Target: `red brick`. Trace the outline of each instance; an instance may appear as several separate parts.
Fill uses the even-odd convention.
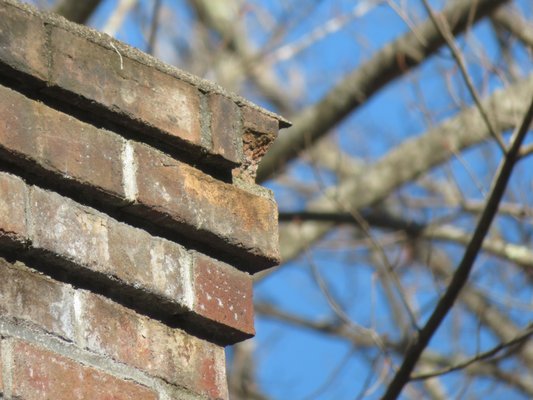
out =
[[[80,319],[82,323],[81,337],[86,338],[85,347],[93,351],[107,355],[118,361],[135,367],[149,374],[163,379],[178,386],[183,386],[197,393],[225,399],[227,390],[224,371],[224,349],[215,345],[158,322],[139,315],[106,299],[85,292],[80,299],[81,308]],[[217,374],[203,368],[206,364],[216,366]]]
[[[48,57],[45,47],[46,35],[44,23],[37,17],[25,13],[13,6],[4,3],[0,5],[0,64],[4,64],[14,69],[36,77],[42,80],[46,80]]]
[[[248,273],[237,270],[231,266],[200,254],[196,253],[194,259],[195,311],[199,314],[209,319],[242,332],[249,336],[253,336],[255,332],[254,327],[253,298],[253,279]]]
[[[199,94],[196,88],[171,76],[121,55],[118,49],[105,48],[60,28],[52,28],[52,55],[51,80],[53,84],[97,103],[115,112],[121,113],[133,119],[156,128],[175,138],[199,145],[201,140],[200,129],[200,105]]]
[[[88,399],[101,400],[157,400],[158,396],[155,392],[134,382],[123,380],[77,362],[73,360],[21,341],[15,341],[13,345],[13,396],[28,400],[42,400],[46,399],[63,400],[84,400]]]
[[[198,240],[205,242],[210,246],[229,249],[232,253],[253,258],[254,262],[249,263],[250,270],[254,271],[279,263],[278,235],[277,230],[277,209],[274,201],[248,193],[231,185],[218,181],[196,169],[173,159],[145,145],[135,144],[135,155],[138,167],[137,174],[138,202],[144,210],[149,209],[152,217],[167,217],[160,222],[183,232],[183,225],[193,227],[185,233]]]
[[[74,340],[75,332],[72,308],[72,289],[65,285],[61,285],[37,273],[20,266],[15,266],[0,257],[0,315],[30,322],[38,325],[47,331],[70,340]]]
[[[242,140],[241,121],[240,108],[230,99],[222,95],[213,93],[209,95],[208,100],[211,118],[210,123],[213,146],[213,152],[221,155],[225,158],[236,163],[240,163],[242,156]]]
[[[117,135],[101,130],[25,97],[18,93],[0,86],[0,122],[0,147],[17,160],[29,160],[40,167],[55,174],[95,188],[100,191],[122,198],[124,197],[122,186],[122,166],[121,157],[123,142]]]
[[[28,236],[28,231],[26,221],[25,211],[27,199],[27,189],[24,182],[19,178],[12,175],[0,172],[0,245],[10,245],[14,243],[24,243]]]

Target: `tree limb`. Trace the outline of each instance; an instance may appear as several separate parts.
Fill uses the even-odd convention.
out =
[[[499,168],[486,204],[485,209],[481,215],[471,240],[466,249],[463,258],[458,266],[446,291],[439,301],[428,321],[408,348],[403,362],[388,387],[383,397],[384,400],[396,399],[409,380],[410,375],[421,355],[436,331],[454,304],[461,290],[466,283],[483,241],[497,212],[498,206],[506,188],[516,161],[517,162],[520,148],[533,118],[533,95],[529,106],[520,125],[514,134],[508,150]]]
[[[444,40],[430,20],[426,20],[416,28],[416,33],[411,31],[383,48],[370,59],[342,80],[319,101],[293,118],[293,127],[285,131],[274,143],[263,159],[258,171],[257,181],[262,182],[272,177],[290,161],[296,157],[301,151],[315,142],[387,84],[420,64],[439,49],[444,44]],[[457,35],[466,29],[469,22],[476,21],[493,11],[507,0],[486,0],[462,1],[454,2],[442,12],[448,23],[453,34]],[[423,44],[419,38],[423,38]]]

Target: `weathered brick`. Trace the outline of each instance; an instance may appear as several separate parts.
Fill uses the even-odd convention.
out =
[[[46,37],[45,28],[43,21],[37,17],[28,14],[8,4],[2,3],[0,6],[0,63],[8,66],[14,69],[36,77],[42,80],[46,80],[47,72],[48,55],[45,46]]]
[[[186,387],[196,392],[218,398],[227,398],[227,392],[224,373],[224,349],[213,344],[137,314],[104,298],[87,293],[82,293],[80,299],[80,320],[82,324],[81,337],[86,338],[85,347],[93,351],[107,355],[118,361],[130,365],[174,384]]]
[[[135,144],[135,155],[138,167],[137,174],[138,202],[133,209],[150,217],[160,218],[160,222],[210,246],[225,249],[250,261],[247,268],[252,272],[279,263],[279,255],[277,229],[277,205],[271,200],[256,196],[228,184],[218,181],[194,168],[171,158],[145,145]]]
[[[194,144],[200,145],[200,104],[198,91],[195,87],[157,70],[121,55],[118,49],[105,48],[58,27],[52,29],[52,54],[51,83],[61,88],[79,95],[87,99],[142,123],[156,128],[166,133],[171,138],[176,138]]]
[[[276,119],[263,113],[258,110],[248,106],[242,106],[242,121],[244,130],[253,131],[253,132],[277,136],[278,131],[279,127],[279,121]]]
[[[135,382],[123,380],[77,362],[73,360],[19,340],[15,340],[13,344],[13,365],[12,369],[13,389],[13,396],[27,400],[41,400],[45,399],[64,400],[108,399],[119,400],[157,400],[159,396],[155,392]]]
[[[253,290],[253,279],[248,273],[237,270],[231,266],[196,252],[194,259],[195,310],[198,314],[223,325],[231,327],[250,336],[254,335]]]
[[[15,91],[0,86],[0,147],[11,158],[17,161],[30,161],[36,166],[52,173],[117,197],[123,198],[121,153],[123,148],[123,140],[116,135],[99,129],[23,96]]]
[[[240,163],[242,158],[242,141],[241,120],[240,109],[233,100],[219,94],[211,93],[208,98],[211,120],[210,118],[211,133],[213,144],[213,152],[222,155],[227,159],[236,163]]]
[[[32,187],[30,195],[30,210],[32,225],[32,243],[35,248],[42,249],[58,255],[62,258],[101,272],[109,262],[108,227],[108,218],[101,214],[87,207],[83,207],[68,199],[55,193]]]
[[[0,257],[0,314],[9,317],[34,323],[51,333],[71,340],[75,338],[74,316],[72,310],[72,300],[73,292],[71,288],[65,285],[61,285],[35,272],[31,272],[20,264],[13,265]]]
[[[6,173],[0,173],[0,246],[9,246],[15,244],[21,244],[25,242],[28,236],[28,232],[25,213],[27,198],[27,189],[25,183],[19,178]]]
[[[243,162],[239,169],[233,171],[234,177],[248,184],[255,184],[258,166],[261,160],[277,136],[279,123],[276,119],[264,114],[257,110],[245,105],[242,110],[243,130]]]
[[[128,284],[145,290],[165,298],[162,300],[174,304],[174,310],[177,311],[176,306],[191,307],[192,299],[192,288],[190,274],[191,257],[183,247],[167,240],[151,236],[144,231],[113,221],[109,223],[108,241],[109,245],[109,260],[110,272]]]

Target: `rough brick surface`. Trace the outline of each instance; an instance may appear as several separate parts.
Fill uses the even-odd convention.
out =
[[[188,165],[175,160],[147,146],[135,144],[135,153],[137,164],[138,211],[152,217],[167,217],[162,224],[178,229],[194,238],[223,249],[228,242],[235,247],[233,251],[245,258],[253,258],[255,262],[247,265],[250,271],[254,272],[262,268],[279,263],[279,255],[277,229],[277,207],[273,201],[246,192],[231,185],[220,182]]]
[[[53,84],[82,96],[117,112],[122,113],[135,120],[139,120],[145,124],[159,129],[167,134],[194,144],[200,144],[199,94],[196,88],[163,73],[122,56],[118,50],[108,49],[88,41],[60,28],[53,28],[52,33],[52,57],[51,80]]]
[[[251,183],[255,182],[258,166],[260,161],[265,154],[277,135],[279,122],[275,119],[269,116],[265,115],[254,109],[249,107],[244,107],[242,111],[243,131],[243,161],[242,165],[237,171],[238,177],[246,182]]]
[[[208,101],[211,119],[210,120],[211,135],[213,142],[213,151],[229,160],[240,164],[242,160],[242,134],[240,109],[233,101],[219,94],[211,94]]]
[[[251,273],[279,264],[277,207],[271,194],[254,183],[258,163],[286,121],[213,84],[166,65],[106,35],[11,0],[0,0],[0,217],[0,396],[25,400],[44,399],[161,400],[166,399],[223,400],[228,398],[223,347],[254,335]]]
[[[162,378],[174,384],[192,388],[196,391],[214,397],[225,397],[226,387],[223,371],[224,359],[224,350],[217,346],[133,313],[103,298],[84,293],[80,299],[81,306],[79,319],[82,323],[81,336],[87,339],[85,344],[89,349],[107,354],[117,360]],[[206,362],[213,366],[214,371],[202,370]]]
[[[133,382],[123,380],[77,362],[24,342],[17,340],[13,344],[13,361],[12,374],[13,396],[26,400],[41,400],[45,399],[66,400],[108,399],[117,400],[158,400],[158,395],[153,391]]]
[[[25,211],[27,196],[27,189],[25,183],[18,177],[11,175],[2,173],[0,176],[0,244],[7,245],[11,245],[15,243],[21,244],[25,242],[28,236],[28,231],[26,222]]]
[[[74,288],[41,275],[20,263],[14,266],[0,257],[0,286],[1,314],[5,316],[41,327],[50,333],[73,342],[82,349],[111,358],[118,362],[138,369],[152,376],[160,378],[174,385],[187,388],[193,392],[216,398],[227,398],[227,385],[225,381],[224,365],[225,361],[223,348],[188,334],[182,330],[171,328],[162,323],[136,313],[112,301],[92,293]]]
[[[38,18],[29,15],[5,4],[0,3],[0,66],[4,64],[14,69],[30,75],[35,76],[43,80],[47,78],[47,64],[48,60],[45,48],[46,35],[45,28],[43,21]]]
[[[49,332],[69,340],[74,340],[75,336],[74,317],[72,300],[73,292],[68,286],[62,285],[28,270],[21,264],[14,266],[0,257],[0,314],[9,317],[33,322]]]
[[[194,258],[195,312],[211,320],[217,321],[224,325],[236,328],[239,331],[247,333],[251,336],[255,333],[253,313],[253,281],[251,276],[228,265],[203,255],[196,253]]]
[[[33,101],[10,89],[0,86],[0,149],[4,150],[4,156],[19,161],[28,161],[39,168],[53,173],[63,178],[69,179],[118,198],[125,198],[122,187],[122,167],[121,154],[123,150],[123,141],[116,135],[106,132],[46,106],[41,103]]]

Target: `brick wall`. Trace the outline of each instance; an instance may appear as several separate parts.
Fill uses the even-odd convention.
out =
[[[276,205],[269,191],[254,184],[257,165],[285,120],[213,85],[162,63],[107,36],[9,0],[0,0],[0,390],[4,398],[32,399],[228,399],[223,347],[254,335],[251,274],[279,263]]]

